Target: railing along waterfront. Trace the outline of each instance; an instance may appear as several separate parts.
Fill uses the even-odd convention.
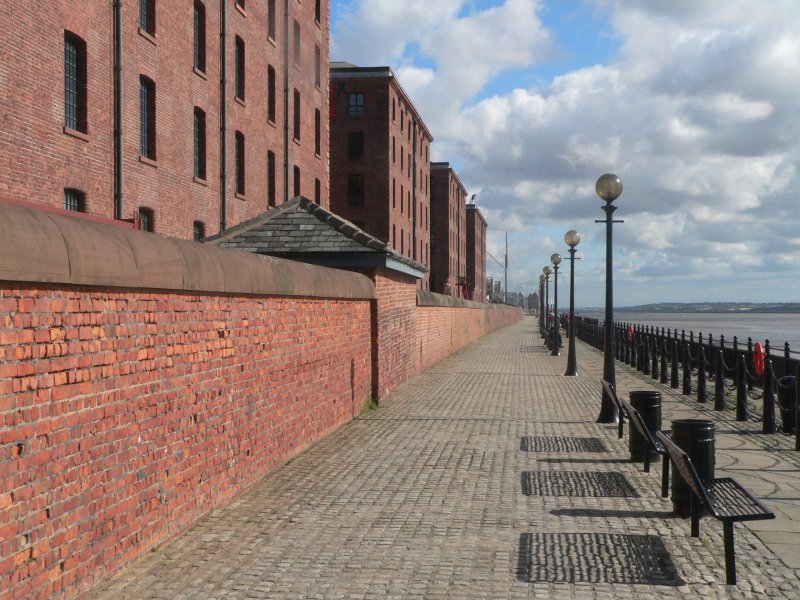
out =
[[[752,338],[742,341],[735,336],[729,341],[723,336],[691,331],[622,322],[615,322],[613,328],[616,359],[687,395],[695,396],[699,403],[713,402],[715,410],[735,409],[737,421],[761,420],[763,433],[776,433],[779,426],[783,432],[796,431],[796,446],[800,451],[800,428],[795,427],[797,394],[796,387],[800,371],[800,352],[792,350],[787,341],[777,351],[766,339],[761,355]],[[575,317],[576,338],[601,350],[604,346],[605,324],[595,318]],[[776,410],[776,393],[780,402],[780,411]],[[754,404],[761,400],[760,409]]]

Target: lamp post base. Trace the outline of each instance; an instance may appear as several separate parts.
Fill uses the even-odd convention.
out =
[[[605,423],[614,424],[618,423],[619,417],[618,409],[606,392],[604,388],[602,391],[602,400],[600,413],[595,423]]]

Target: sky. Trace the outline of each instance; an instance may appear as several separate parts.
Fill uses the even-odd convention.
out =
[[[577,306],[601,307],[605,297],[605,234],[603,202],[595,193],[595,181],[604,173],[617,173],[623,184],[613,232],[614,305],[627,306],[657,302],[800,302],[800,173],[800,2],[793,0],[347,0],[331,0],[331,58],[365,66],[391,66],[433,135],[432,160],[451,162],[489,223],[488,252],[502,264],[508,235],[508,291],[536,292],[540,275],[553,253],[569,256],[564,234],[573,228],[582,234],[575,270]],[[560,306],[567,297],[569,266],[565,260],[559,272]],[[487,257],[488,275],[502,278],[502,267]]]

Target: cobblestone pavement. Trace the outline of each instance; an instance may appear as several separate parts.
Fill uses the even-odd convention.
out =
[[[266,598],[310,599],[413,598],[571,598],[800,597],[800,548],[787,532],[800,522],[798,458],[785,436],[756,436],[757,424],[732,422],[732,413],[700,412],[717,420],[717,477],[729,471],[760,495],[779,517],[759,530],[736,524],[737,586],[725,586],[721,522],[703,518],[700,539],[689,537],[689,521],[672,516],[670,500],[660,498],[660,462],[647,474],[628,460],[627,440],[617,440],[616,426],[593,423],[599,411],[602,354],[588,346],[578,345],[579,377],[564,377],[566,354],[552,358],[543,346],[534,318],[523,322],[484,337],[395,390],[377,409],[360,417],[261,480],[231,504],[212,513],[174,541],[147,554],[91,596],[97,599],[235,599]],[[632,389],[660,389],[664,397],[663,420],[697,415],[697,403],[617,362],[617,382],[621,395]]]

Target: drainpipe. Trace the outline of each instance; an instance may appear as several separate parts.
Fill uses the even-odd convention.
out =
[[[412,258],[417,261],[417,173],[417,165],[416,161],[417,145],[417,123],[416,119],[412,119],[412,249]]]
[[[122,0],[114,0],[113,7],[114,33],[114,157],[114,219],[122,220],[124,215],[123,196],[123,118],[122,114],[123,104],[123,95],[122,28]]]
[[[219,233],[225,231],[226,227],[227,205],[227,90],[226,49],[227,38],[226,23],[226,9],[227,1],[223,0],[220,4],[220,222]]]
[[[294,33],[290,31],[289,0],[284,0],[284,26],[285,30],[284,67],[284,202],[288,201],[289,197],[290,165],[290,148],[289,129],[290,125],[289,112],[290,66],[289,47],[294,41],[293,37]]]

